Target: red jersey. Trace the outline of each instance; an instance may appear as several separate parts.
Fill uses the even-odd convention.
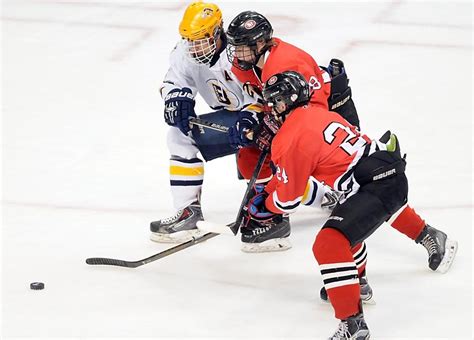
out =
[[[311,55],[296,47],[277,38],[272,38],[276,46],[272,46],[264,57],[265,61],[260,80],[253,70],[245,71],[241,70],[234,66],[232,67],[232,71],[243,84],[248,83],[260,89],[261,90],[265,82],[273,75],[286,71],[296,71],[303,75],[307,81],[310,87],[314,92],[310,102],[328,110],[328,98],[330,94],[330,75],[325,71],[321,69]]]
[[[354,167],[362,156],[367,156],[378,150],[386,150],[386,145],[376,141],[371,141],[367,136],[363,135],[338,114],[312,105],[307,105],[296,109],[288,116],[272,142],[272,161],[276,168],[276,173],[265,189],[269,194],[266,201],[266,208],[275,213],[292,213],[300,203],[304,194],[307,183],[311,176],[338,191],[346,193],[346,198],[357,191],[359,187],[353,176]]]

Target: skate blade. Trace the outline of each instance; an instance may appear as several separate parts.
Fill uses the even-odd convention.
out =
[[[159,243],[165,243],[172,244],[183,243],[197,237],[202,236],[205,232],[201,230],[197,229],[187,230],[169,234],[157,233],[151,232],[150,236],[150,240]]]
[[[361,300],[363,304],[368,305],[375,305],[376,303],[375,298],[374,300],[373,296],[369,296],[371,297],[361,297]]]
[[[448,239],[446,241],[445,250],[445,254],[441,262],[436,271],[440,273],[445,274],[451,267],[453,263],[455,256],[457,252],[458,245],[457,241],[456,241]]]
[[[198,229],[202,231],[228,235],[234,236],[234,234],[230,228],[226,225],[221,223],[217,223],[208,221],[198,221],[197,224]]]
[[[292,246],[288,238],[280,238],[276,239],[272,239],[259,243],[242,243],[241,250],[247,253],[262,253],[269,252],[284,251],[290,249]]]

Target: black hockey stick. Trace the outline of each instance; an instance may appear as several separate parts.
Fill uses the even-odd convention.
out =
[[[246,212],[247,212],[247,204],[251,197],[253,193],[252,191],[265,160],[269,152],[266,150],[261,153],[258,160],[255,168],[251,178],[248,183],[247,189],[245,193],[236,217],[235,221],[225,225],[217,223],[206,221],[198,221],[197,225],[199,229],[221,234],[237,235],[240,228]]]
[[[250,197],[253,186],[254,186],[266,158],[268,154],[268,150],[264,150],[260,155],[253,173],[251,178],[249,182],[243,199],[241,203],[237,217],[235,221],[227,225],[230,228],[234,235],[236,235],[239,229],[246,211],[246,205]],[[193,118],[193,117],[189,119],[191,125],[196,125],[211,129],[222,132],[228,132],[229,128],[225,126],[215,123],[206,121],[199,118]],[[248,136],[251,140],[253,137],[253,131],[250,131]]]
[[[90,258],[86,259],[86,263],[90,265],[107,265],[131,268],[135,268],[143,265],[152,262],[170,255],[212,238],[221,234],[219,233],[210,232],[198,237],[194,237],[190,240],[141,260],[134,261],[130,261],[108,258]],[[263,151],[260,155],[252,177],[249,182],[244,196],[240,206],[236,221],[228,225],[234,234],[236,235],[242,222],[244,216],[246,205],[250,197],[252,189],[263,165],[265,159],[269,151]]]
[[[117,266],[131,268],[135,268],[143,265],[157,260],[165,257],[185,249],[194,245],[205,241],[218,235],[220,235],[217,233],[210,232],[198,237],[194,237],[190,240],[163,251],[141,260],[133,261],[128,261],[116,259],[108,258],[90,258],[86,259],[86,263],[90,265],[104,265]]]
[[[225,133],[226,132],[228,132],[229,128],[230,127],[224,126],[222,125],[197,118],[192,117],[192,118],[188,119],[191,125],[195,125],[214,130]]]
[[[259,157],[255,168],[251,178],[249,182],[238,212],[235,222],[231,223],[227,225],[236,236],[238,232],[243,220],[245,212],[247,211],[246,206],[248,202],[251,197],[253,188],[255,184],[259,174],[263,166],[265,160],[269,152],[267,149],[261,152]]]

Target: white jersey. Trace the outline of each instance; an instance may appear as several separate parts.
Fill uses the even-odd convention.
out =
[[[205,101],[213,110],[226,109],[232,111],[238,111],[244,109],[253,113],[261,112],[263,106],[258,103],[258,95],[248,89],[248,94],[244,89],[243,85],[231,71],[232,66],[226,55],[225,49],[221,52],[220,56],[216,63],[212,66],[194,63],[188,56],[183,40],[177,44],[171,53],[170,58],[170,67],[161,86],[160,91],[163,99],[173,89],[186,87],[191,88],[194,97],[199,93]]]

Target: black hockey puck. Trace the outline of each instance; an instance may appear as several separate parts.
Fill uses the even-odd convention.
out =
[[[40,290],[44,289],[45,286],[44,283],[40,282],[34,282],[30,284],[30,289],[35,290]]]

